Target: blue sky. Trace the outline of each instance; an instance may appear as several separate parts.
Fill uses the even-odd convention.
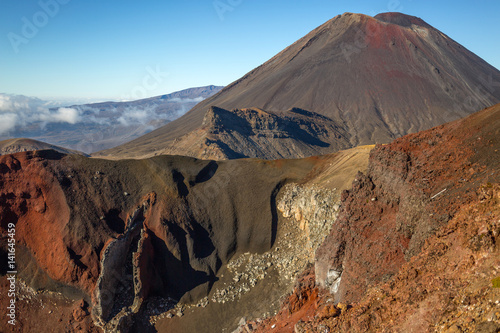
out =
[[[175,1],[101,0],[0,0],[0,93],[19,94],[47,99],[118,100],[153,96],[202,85],[227,85],[262,63],[316,27],[338,14],[352,12],[374,15],[380,12],[397,11],[420,17],[483,58],[495,67],[500,68],[500,29],[498,25],[499,0],[459,1],[390,0],[377,1],[313,0],[306,1],[218,0]]]

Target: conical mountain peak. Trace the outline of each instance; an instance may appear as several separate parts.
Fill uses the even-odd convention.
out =
[[[345,13],[335,17],[312,31],[276,55],[268,61],[227,86],[217,94],[201,102],[185,115],[173,122],[130,143],[99,155],[120,155],[132,153],[145,157],[160,148],[170,146],[170,142],[198,129],[202,125],[205,114],[212,105],[226,110],[241,109],[254,107],[273,112],[281,112],[295,107],[328,117],[337,127],[349,133],[338,140],[347,140],[350,146],[390,142],[396,137],[430,128],[463,117],[500,101],[500,88],[493,83],[500,82],[500,72],[480,58],[419,18],[399,13],[382,13],[373,17],[361,14]],[[238,153],[247,156],[254,156],[243,151]],[[189,150],[185,155],[194,155]]]

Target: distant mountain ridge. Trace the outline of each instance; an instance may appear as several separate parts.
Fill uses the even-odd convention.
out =
[[[385,13],[372,17],[361,14],[346,13],[337,16],[314,30],[263,64],[229,85],[215,95],[201,102],[181,118],[140,138],[111,150],[100,152],[95,156],[111,156],[115,158],[137,156],[152,156],[159,150],[167,151],[173,141],[201,128],[206,113],[212,105],[227,110],[250,108],[258,108],[269,111],[281,111],[299,108],[328,117],[349,133],[350,146],[388,142],[397,137],[425,129],[467,116],[471,113],[500,101],[500,72],[480,58],[438,30],[432,27],[419,18],[399,13]],[[183,155],[197,156],[195,151],[187,149]]]
[[[161,95],[132,101],[123,101],[117,102],[113,101],[87,104],[86,104],[80,106],[85,106],[97,108],[107,108],[111,107],[118,108],[124,108],[136,106],[156,106],[159,110],[157,111],[163,110],[171,112],[173,111],[166,105],[161,104],[168,100],[172,100],[176,101],[179,99],[183,99],[194,100],[188,102],[196,102],[196,100],[202,100],[211,96],[221,90],[224,86],[217,86],[212,85],[200,87],[190,88],[168,94]],[[80,105],[75,105],[72,107],[77,107]]]

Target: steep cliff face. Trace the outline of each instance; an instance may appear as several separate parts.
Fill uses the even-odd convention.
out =
[[[279,247],[285,247],[285,254],[280,254],[285,258],[284,263],[294,263],[289,266],[294,270],[306,269],[299,275],[291,293],[287,296],[278,314],[270,319],[262,321],[262,319],[242,321],[235,332],[265,332],[282,328],[276,325],[276,321],[281,321],[286,325],[285,331],[293,330],[293,325],[289,324],[315,316],[318,311],[325,316],[333,311],[337,311],[332,302],[322,297],[315,283],[314,264],[315,253],[336,222],[338,215],[342,190],[351,186],[346,181],[354,178],[359,170],[366,172],[368,164],[368,155],[373,146],[362,146],[335,154],[335,158],[327,160],[313,172],[299,182],[285,185],[277,198],[277,209],[285,219],[282,223],[285,228],[284,242],[278,243]]]
[[[338,290],[334,293],[337,300],[350,302],[359,300],[368,286],[386,281],[399,270],[402,264],[419,252],[425,240],[452,218],[460,206],[468,202],[481,183],[498,181],[498,142],[497,138],[500,118],[500,107],[496,106],[459,121],[399,139],[386,146],[379,146],[371,152],[369,168],[366,175],[360,174],[355,181],[352,189],[343,193],[342,208],[338,222],[317,254],[316,265],[317,280],[320,286],[326,287],[338,284]]]
[[[390,144],[376,147],[371,153],[367,172],[356,175],[351,189],[342,193],[339,216],[325,240],[316,253],[315,264],[316,285],[303,285],[294,293],[304,295],[319,295],[306,306],[316,309],[300,320],[285,317],[287,304],[277,317],[254,324],[258,331],[265,331],[273,325],[280,332],[289,332],[293,326],[296,332],[321,331],[327,329],[334,332],[399,331],[473,331],[496,332],[500,326],[500,292],[496,283],[500,273],[499,241],[500,203],[498,195],[500,179],[500,104],[464,119],[399,139]]]
[[[277,206],[278,209],[285,218],[291,218],[295,220],[301,230],[303,230],[308,240],[307,245],[307,249],[313,254],[329,232],[337,217],[340,203],[340,192],[336,189],[325,189],[312,186],[308,186],[293,184],[289,184],[284,187]]]
[[[164,154],[193,156],[198,158],[220,160],[250,157],[268,159],[291,158],[300,158],[312,155],[320,155],[335,152],[349,147],[349,135],[340,125],[329,118],[308,111],[295,108],[285,112],[271,112],[256,108],[227,110],[216,107],[210,107],[206,113],[201,127],[175,140],[166,147],[159,148],[153,154],[158,155]],[[132,157],[145,157],[149,155],[139,156],[135,151],[131,151],[125,156]]]
[[[329,327],[330,331],[338,332],[342,331],[363,332],[370,331],[469,332],[497,332],[500,328],[500,289],[497,281],[500,277],[500,250],[498,246],[500,239],[500,186],[486,183],[477,190],[475,198],[459,207],[453,217],[424,242],[420,252],[403,265],[395,275],[386,283],[370,287],[360,301],[338,318],[331,317],[304,326],[310,330],[321,325]]]
[[[330,294],[323,291],[314,284],[314,276],[309,269],[297,281],[296,289],[284,302],[281,310],[277,316],[264,320],[258,320],[245,324],[255,332],[325,332],[436,332],[497,332],[500,328],[500,250],[498,244],[500,240],[500,185],[486,184],[478,189],[476,198],[459,208],[454,217],[433,235],[427,238],[419,253],[401,266],[398,272],[387,282],[369,287],[359,302],[349,303],[336,303]]]

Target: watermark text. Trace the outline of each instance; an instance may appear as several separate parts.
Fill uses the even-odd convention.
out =
[[[224,21],[226,12],[231,12],[238,6],[242,4],[243,0],[216,0],[214,1],[213,2],[213,6],[218,16],[221,21]]]
[[[9,281],[9,285],[7,293],[9,300],[7,308],[7,317],[9,318],[8,322],[11,326],[16,324],[16,276],[17,272],[16,263],[15,235],[16,231],[14,223],[8,223],[8,241],[8,249],[7,258],[8,260],[7,265],[8,269],[7,274],[7,280]]]
[[[20,34],[13,32],[9,32],[7,35],[13,49],[16,54],[20,52],[20,46],[23,44],[28,44],[30,40],[36,37],[40,30],[48,24],[51,18],[53,18],[59,13],[60,5],[64,5],[70,2],[70,0],[41,0],[37,3],[41,9],[32,15],[31,20],[25,16],[21,18],[22,24]]]

